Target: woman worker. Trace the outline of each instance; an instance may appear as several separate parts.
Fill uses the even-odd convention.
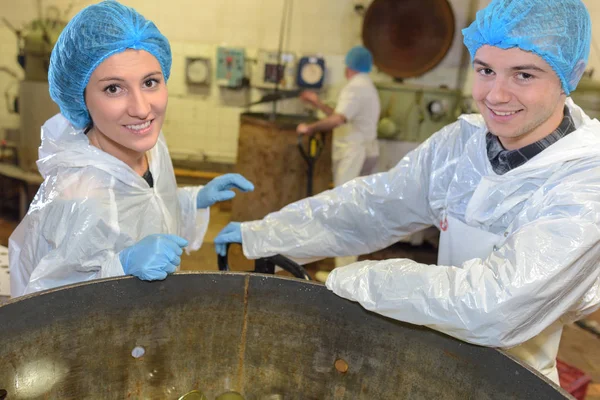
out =
[[[240,175],[230,174],[216,178],[203,187],[177,188],[172,164],[161,128],[164,121],[168,97],[167,85],[172,60],[169,42],[152,23],[134,10],[113,1],[105,1],[83,9],[71,20],[60,36],[51,55],[49,74],[50,95],[62,111],[42,126],[42,141],[37,164],[44,180],[26,216],[9,239],[11,291],[13,297],[72,283],[120,275],[133,275],[145,280],[161,280],[177,269],[183,249],[196,250],[201,246],[209,220],[209,206],[234,197],[233,187],[243,191],[252,191],[254,186]]]

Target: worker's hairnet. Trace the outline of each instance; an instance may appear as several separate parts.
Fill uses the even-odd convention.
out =
[[[534,53],[546,61],[553,69],[560,79],[564,92],[568,95],[575,89],[585,69],[589,56],[591,36],[591,22],[589,13],[581,0],[493,0],[486,8],[478,12],[475,20],[468,28],[463,29],[464,41],[473,59],[478,49],[485,44],[503,49],[517,48]]]
[[[358,72],[365,73],[370,72],[372,67],[373,61],[372,55],[368,49],[362,46],[355,46],[348,52],[346,56],[345,61],[347,67]]]
[[[94,70],[107,58],[128,49],[145,50],[154,56],[160,64],[165,80],[169,78],[172,59],[169,42],[160,32],[153,22],[147,20],[133,9],[120,4],[115,1],[104,1],[81,10],[69,23],[59,37],[51,56],[48,78],[51,98],[59,105],[62,114],[77,128],[86,127],[91,121],[84,99],[84,91]]]

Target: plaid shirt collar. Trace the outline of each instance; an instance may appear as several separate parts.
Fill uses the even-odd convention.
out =
[[[558,128],[547,136],[536,142],[519,149],[513,150],[506,150],[499,141],[498,137],[488,132],[486,136],[486,140],[487,154],[493,169],[496,174],[501,175],[524,164],[550,146],[576,129],[574,122],[567,106],[565,106],[563,119]]]

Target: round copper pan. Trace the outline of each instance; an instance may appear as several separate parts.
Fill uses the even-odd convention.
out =
[[[363,24],[362,37],[364,45],[373,53],[374,63],[380,71],[397,78],[407,78],[419,76],[432,69],[440,63],[447,53],[453,41],[455,30],[455,21],[452,9],[447,0],[373,0],[366,13]]]

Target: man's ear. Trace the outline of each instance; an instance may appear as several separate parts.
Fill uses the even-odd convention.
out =
[[[581,79],[585,71],[586,67],[586,63],[584,60],[580,60],[576,65],[573,70],[569,79],[568,84],[573,87],[576,87],[579,82]]]

